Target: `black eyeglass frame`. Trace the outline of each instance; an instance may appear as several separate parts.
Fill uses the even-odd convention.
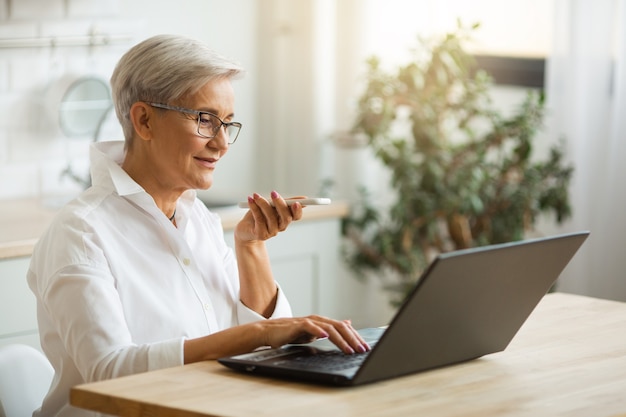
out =
[[[197,116],[197,134],[202,137],[209,139],[215,138],[218,134],[223,125],[228,138],[227,144],[231,145],[236,142],[243,124],[236,122],[224,122],[216,115],[210,112],[191,109],[184,108],[176,106],[171,106],[166,104],[151,102],[146,102],[151,106],[157,108],[174,111]],[[205,135],[200,132],[201,125],[200,127],[202,113],[216,118],[221,124],[214,129],[214,136],[209,136]],[[237,128],[236,135],[232,138],[228,132],[228,128],[232,126]]]

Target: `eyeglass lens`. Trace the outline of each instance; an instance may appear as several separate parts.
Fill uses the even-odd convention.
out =
[[[206,137],[212,138],[218,135],[221,127],[223,123],[220,119],[213,115],[206,113],[201,113],[199,117],[198,124],[198,133]],[[226,127],[226,135],[227,133],[229,144],[235,141],[238,135],[239,127],[235,125],[230,125],[224,124]]]

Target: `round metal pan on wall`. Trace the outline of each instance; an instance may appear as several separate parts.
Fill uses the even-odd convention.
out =
[[[66,136],[71,137],[81,137],[86,136],[94,139],[99,127],[111,108],[112,104],[110,89],[105,81],[95,77],[86,76],[77,79],[72,82],[64,93],[59,108],[59,122],[61,129]]]

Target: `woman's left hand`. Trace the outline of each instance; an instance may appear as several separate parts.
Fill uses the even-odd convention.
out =
[[[272,191],[271,196],[272,204],[262,196],[257,193],[248,198],[249,210],[236,227],[235,232],[236,239],[240,241],[264,241],[287,229],[291,222],[301,219],[302,215],[302,205],[297,202],[289,206],[285,201],[276,191]],[[300,196],[295,198],[306,198]]]

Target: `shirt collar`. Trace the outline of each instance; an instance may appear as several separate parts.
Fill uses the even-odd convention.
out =
[[[124,141],[108,141],[91,144],[90,153],[92,184],[114,189],[121,196],[144,192],[143,188],[130,177],[121,167],[125,156]]]

